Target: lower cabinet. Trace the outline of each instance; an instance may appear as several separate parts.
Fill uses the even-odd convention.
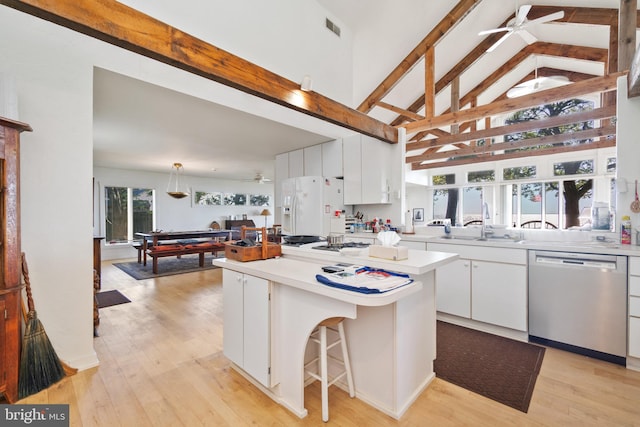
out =
[[[471,273],[470,269],[471,261],[464,259],[459,259],[436,269],[436,306],[438,311],[466,318],[471,318]]]
[[[480,261],[473,260],[472,265],[472,290],[471,294],[472,304],[472,319],[521,331],[527,331],[527,266],[519,265]]]
[[[629,298],[628,313],[629,317],[628,332],[628,355],[636,358],[640,358],[640,257],[629,257]]]
[[[225,356],[266,387],[271,387],[271,347],[270,343],[271,313],[270,298],[271,286],[268,280],[224,269],[223,274],[223,299],[224,303],[223,328],[223,351]]]
[[[461,258],[436,270],[436,308],[440,312],[521,331],[527,331],[527,279],[526,250],[509,250],[500,248],[472,247],[460,245],[428,243],[428,249],[432,250],[459,254]]]

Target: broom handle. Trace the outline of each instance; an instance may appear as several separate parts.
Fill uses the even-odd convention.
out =
[[[35,310],[34,305],[31,289],[28,268],[25,254],[23,251],[21,255],[22,261],[22,271],[24,278],[27,298],[28,310],[33,311]]]

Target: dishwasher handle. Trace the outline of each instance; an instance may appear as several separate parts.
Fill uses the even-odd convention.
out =
[[[606,261],[586,259],[579,259],[555,257],[537,255],[535,258],[535,263],[541,264],[567,266],[578,266],[586,268],[604,269],[611,270],[616,270],[617,268],[616,262],[612,261]]]

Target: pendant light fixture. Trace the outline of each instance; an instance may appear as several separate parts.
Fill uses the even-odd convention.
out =
[[[180,181],[183,181],[183,165],[180,163],[174,163],[172,167],[167,188],[167,194],[172,197],[177,199],[181,199],[190,195],[189,191],[188,193],[186,186]]]

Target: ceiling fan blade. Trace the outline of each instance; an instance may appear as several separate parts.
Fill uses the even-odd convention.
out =
[[[526,20],[528,14],[532,6],[530,5],[522,5],[519,9],[517,13],[517,15],[514,24],[516,26],[523,24]]]
[[[508,27],[503,27],[499,28],[480,31],[478,34],[479,36],[496,33],[505,31],[509,31],[512,29]]]
[[[486,52],[489,53],[493,51],[509,37],[512,33],[512,31],[509,31],[504,35],[495,43],[490,47],[488,48]]]
[[[528,25],[539,24],[549,22],[555,20],[562,19],[564,16],[564,11],[559,11],[530,21],[526,24]]]
[[[538,39],[532,34],[526,30],[524,29],[520,29],[522,30],[517,31],[518,35],[528,44],[532,44],[536,42]]]

